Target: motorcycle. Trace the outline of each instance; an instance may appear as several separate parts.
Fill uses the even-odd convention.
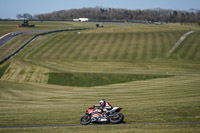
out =
[[[87,125],[91,123],[96,123],[98,124],[105,123],[118,124],[123,122],[124,116],[120,111],[123,109],[119,107],[115,107],[111,110],[107,112],[99,113],[99,109],[95,109],[95,107],[92,107],[87,109],[85,115],[81,117],[80,122],[80,124],[85,125]]]

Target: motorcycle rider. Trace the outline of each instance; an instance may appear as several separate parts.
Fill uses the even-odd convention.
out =
[[[99,105],[94,105],[94,107],[98,107],[101,108],[97,111],[100,113],[103,113],[104,112],[108,115],[109,115],[109,111],[113,109],[112,105],[104,99],[102,99],[99,101]]]

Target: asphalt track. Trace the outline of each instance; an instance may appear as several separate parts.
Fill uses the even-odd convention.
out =
[[[57,124],[59,125],[16,125],[0,126],[0,128],[26,128],[41,127],[69,127],[84,126],[96,126],[111,125],[120,125],[118,124],[91,124],[87,125],[75,124],[59,124],[61,125]],[[139,124],[143,125],[152,124],[200,124],[200,121],[176,121],[174,122],[144,122],[130,123],[126,123],[126,122],[120,124],[136,125]]]
[[[0,37],[0,47],[1,47],[6,43],[15,37],[16,36],[14,36],[10,33],[6,34],[4,36]]]
[[[60,30],[46,31],[42,30],[38,31],[29,31],[19,32],[15,32],[9,33],[1,37],[0,38],[1,43],[0,45],[0,49],[6,42],[7,41],[8,41],[17,36],[21,34],[35,33],[39,33],[37,34],[36,34],[29,40],[18,49],[14,52],[6,57],[2,60],[0,60],[0,65],[2,64],[9,59],[14,56],[19,52],[27,45],[33,40],[39,36],[40,36],[44,35],[58,32],[77,31],[90,29],[92,28],[82,28],[78,29],[64,29]]]
[[[38,30],[34,31],[21,31],[8,33],[0,37],[0,48],[9,41],[18,36],[22,34],[25,34],[38,33],[48,32],[48,30]]]

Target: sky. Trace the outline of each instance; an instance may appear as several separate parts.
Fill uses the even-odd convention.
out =
[[[115,8],[132,9],[132,10],[137,9],[148,9],[161,8],[165,9],[184,10],[189,10],[192,8],[196,9],[200,9],[200,0],[0,0],[0,18],[4,19],[8,18],[13,19],[15,19],[17,14],[29,13],[29,14],[33,15],[37,14],[48,13],[55,11],[61,10],[76,9],[86,7],[95,7],[99,6],[111,8]]]

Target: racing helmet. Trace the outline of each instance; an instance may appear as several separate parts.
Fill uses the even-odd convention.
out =
[[[106,103],[105,99],[101,99],[99,102],[100,105],[104,107],[105,105],[106,107]]]

